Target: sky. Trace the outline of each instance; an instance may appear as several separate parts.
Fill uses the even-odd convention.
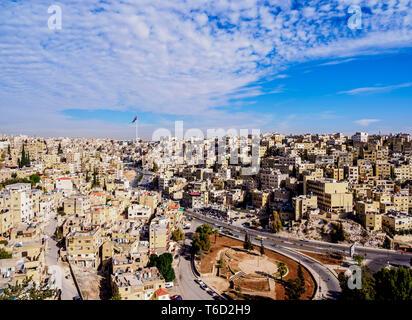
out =
[[[91,137],[122,139],[135,138],[134,116],[138,115],[138,135],[149,140],[159,128],[169,129],[173,135],[175,121],[183,121],[185,131],[192,128],[206,129],[258,129],[262,132],[278,132],[287,134],[340,132],[350,135],[357,131],[376,133],[412,132],[412,0],[298,0],[77,0],[54,2],[49,0],[1,0],[0,5],[0,133],[42,136]],[[53,28],[57,11],[47,11],[52,4],[61,9],[61,29]],[[360,14],[349,10],[351,6],[360,6]],[[361,22],[356,29],[350,27],[354,21]]]

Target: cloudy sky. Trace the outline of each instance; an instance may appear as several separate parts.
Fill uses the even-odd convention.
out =
[[[26,134],[45,136],[72,136],[133,138],[135,133],[131,120],[138,114],[139,136],[149,139],[157,128],[173,128],[175,120],[184,120],[184,128],[243,128],[288,133],[325,132],[342,132],[349,135],[355,131],[380,132],[412,132],[412,0],[341,0],[337,1],[303,0],[299,1],[289,0],[75,0],[55,2],[48,0],[1,0],[0,8],[0,133]],[[49,29],[49,21],[53,14],[47,11],[51,5],[60,6],[62,15],[62,29]],[[352,5],[361,6],[361,29],[350,29],[348,23],[355,13],[347,12]]]

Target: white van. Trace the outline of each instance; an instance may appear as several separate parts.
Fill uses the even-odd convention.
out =
[[[173,282],[166,282],[165,285],[166,288],[170,288],[174,286]]]

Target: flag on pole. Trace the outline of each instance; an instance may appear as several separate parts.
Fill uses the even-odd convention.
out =
[[[137,120],[137,116],[135,116],[135,117],[131,123],[135,123]]]

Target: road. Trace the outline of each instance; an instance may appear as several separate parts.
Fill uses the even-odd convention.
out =
[[[179,261],[177,267],[177,289],[181,295],[184,300],[213,300],[213,298],[194,281],[196,278],[191,268],[190,251],[191,240],[185,237],[185,241],[183,246],[179,255]],[[193,232],[196,228],[192,225],[191,230],[185,230],[187,234]]]
[[[229,224],[193,211],[189,209],[185,211],[190,215],[203,221],[217,225],[235,231],[243,233],[247,232],[252,235],[259,236],[263,236],[281,245],[282,247],[295,250],[303,250],[321,253],[324,253],[328,251],[339,251],[343,252],[348,256],[350,245],[346,244],[338,244],[312,240],[304,240],[291,237],[281,236],[273,234],[271,231],[260,231],[242,227],[234,226]],[[412,255],[391,250],[367,247],[356,245],[355,248],[355,254],[363,255],[366,259],[366,265],[374,272],[387,265],[388,262],[394,265],[403,265],[409,267]]]
[[[340,287],[339,282],[332,272],[321,263],[313,259],[308,258],[298,252],[284,248],[282,245],[277,244],[270,239],[264,239],[263,242],[264,246],[269,249],[289,257],[299,262],[304,266],[311,270],[316,282],[318,283],[321,295],[326,299],[336,299],[339,294],[341,290]],[[233,235],[240,240],[243,240],[242,235],[243,237],[244,233],[234,230],[233,230]],[[200,220],[194,220],[192,224],[193,231],[198,226],[204,222]],[[252,238],[251,240],[254,245],[260,246],[260,241],[256,240]],[[211,222],[210,222],[211,225],[217,225]],[[315,298],[320,298],[319,296]]]
[[[63,265],[58,259],[58,250],[57,243],[52,237],[56,230],[57,222],[54,218],[55,218],[56,214],[52,214],[48,220],[44,231],[45,235],[47,235],[46,246],[46,250],[45,261],[47,266],[51,269],[56,270],[61,273],[61,288],[62,292],[61,297],[62,300],[72,300],[75,296],[79,295],[75,285],[71,276],[68,280],[64,277],[68,274],[70,274],[68,266]],[[56,279],[56,283],[59,283],[59,279]]]
[[[132,186],[132,187],[136,187],[138,186],[142,188],[145,188],[150,189],[151,184],[153,180],[153,172],[145,170],[143,170],[135,169],[137,174],[137,178],[133,181]],[[139,178],[143,173],[143,177],[141,181],[139,183]]]

